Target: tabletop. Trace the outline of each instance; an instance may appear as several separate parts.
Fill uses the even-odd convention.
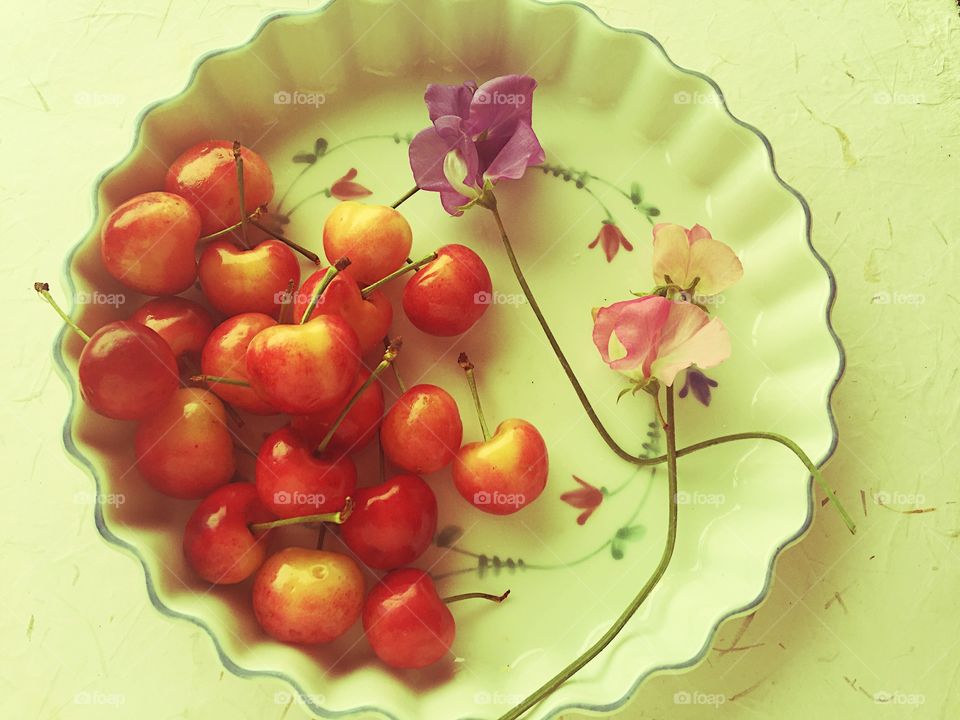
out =
[[[814,244],[836,272],[839,290],[833,321],[847,351],[847,369],[833,399],[841,440],[824,473],[858,515],[859,534],[846,536],[820,512],[807,537],[779,557],[769,597],[754,613],[722,624],[707,658],[694,670],[650,678],[617,718],[892,717],[953,718],[960,710],[960,616],[955,612],[960,583],[960,490],[960,394],[956,390],[960,344],[960,250],[960,157],[960,4],[949,0],[813,0],[808,3],[585,0],[609,24],[646,30],[659,39],[677,64],[709,74],[721,85],[732,113],[761,129],[772,141],[781,175],[810,201]],[[277,680],[241,680],[223,668],[208,637],[195,626],[163,617],[148,602],[140,564],[104,544],[91,521],[92,484],[64,454],[59,434],[69,395],[53,369],[49,347],[60,322],[30,289],[34,280],[58,281],[63,258],[93,220],[89,189],[100,172],[127,153],[137,114],[147,103],[179,92],[199,54],[244,42],[267,12],[314,7],[316,2],[141,0],[45,1],[9,5],[0,29],[0,167],[4,323],[1,444],[6,468],[3,481],[0,616],[0,716],[7,718],[243,718],[300,720],[308,714]]]

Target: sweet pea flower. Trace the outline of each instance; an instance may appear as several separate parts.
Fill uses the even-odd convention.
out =
[[[608,262],[611,262],[621,247],[628,252],[633,250],[633,246],[627,239],[621,230],[612,222],[604,221],[602,225],[601,229],[595,239],[588,245],[588,249],[592,249],[601,244]]]
[[[538,83],[527,75],[508,75],[495,78],[478,87],[473,81],[457,85],[429,84],[424,97],[433,125],[416,134],[410,145],[409,160],[418,188],[440,193],[443,208],[452,215],[461,215],[464,208],[483,201],[494,184],[501,179],[520,179],[528,166],[544,162],[544,152],[532,128],[532,95]]]
[[[709,368],[717,365],[730,355],[731,347],[726,328],[718,318],[711,319],[698,305],[686,302],[676,302],[660,296],[651,295],[617,303],[596,311],[593,340],[603,359],[611,368],[620,372],[638,383],[645,383],[655,379],[667,386],[672,386],[678,373],[689,367]]]
[[[743,269],[739,259],[729,246],[713,238],[708,230],[700,225],[687,229],[677,224],[661,223],[653,227],[653,272],[655,282],[662,286],[673,284],[687,291],[696,282],[694,292],[701,296],[713,296],[729,288],[742,277]]]

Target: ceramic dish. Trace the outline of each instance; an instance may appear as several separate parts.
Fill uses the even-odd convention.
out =
[[[688,397],[677,405],[680,445],[726,432],[767,429],[788,434],[822,463],[837,440],[828,401],[842,369],[842,352],[828,321],[835,288],[829,270],[810,244],[808,206],[777,174],[767,139],[730,114],[712,80],[674,65],[651,35],[608,28],[583,6],[518,0],[432,0],[417,3],[336,0],[316,12],[271,16],[244,47],[202,57],[184,92],[144,111],[130,155],[103,175],[96,189],[97,222],[68,258],[65,280],[73,294],[125,293],[125,305],[79,304],[73,310],[85,328],[128,315],[141,300],[118,286],[100,267],[97,242],[100,223],[126,197],[161,187],[165,168],[184,148],[207,137],[238,138],[268,158],[277,181],[276,207],[288,217],[287,234],[318,251],[321,223],[334,202],[328,189],[352,169],[372,201],[390,203],[413,184],[406,154],[410,135],[428,124],[422,97],[427,82],[455,83],[517,72],[538,78],[534,122],[550,164],[497,193],[521,261],[555,330],[605,422],[624,446],[662,448],[647,401],[615,398],[624,383],[599,360],[590,340],[591,309],[650,287],[651,227],[655,216],[688,226],[700,222],[737,251],[746,270],[743,281],[722,296],[717,312],[732,333],[733,357],[710,375],[719,383],[708,408]],[[414,257],[447,242],[466,242],[484,256],[495,282],[491,308],[474,330],[459,340],[428,338],[399,320],[395,329],[408,340],[401,366],[405,376],[444,385],[466,409],[471,403],[454,358],[466,349],[480,368],[488,417],[525,417],[539,426],[551,449],[551,478],[542,499],[511,520],[481,515],[458,497],[444,474],[432,478],[442,507],[438,542],[419,563],[439,578],[442,591],[514,591],[502,607],[459,607],[455,659],[414,674],[390,672],[375,661],[357,629],[329,646],[309,650],[271,642],[255,625],[245,588],[210,589],[195,579],[180,556],[180,532],[192,504],[160,497],[142,482],[132,464],[132,425],[99,418],[75,396],[63,434],[67,449],[92,475],[102,498],[94,518],[104,538],[142,561],[151,600],[162,613],[194,622],[208,632],[225,665],[238,675],[282,677],[314,713],[328,718],[372,713],[391,718],[496,718],[572,659],[609,626],[659,560],[666,524],[664,472],[637,469],[616,459],[593,431],[521,296],[487,212],[448,218],[435,195],[420,193],[403,206],[415,232]],[[528,716],[540,720],[572,710],[614,711],[653,672],[692,666],[703,656],[719,623],[756,606],[767,591],[776,555],[806,531],[813,513],[810,481],[800,463],[780,446],[747,442],[711,449],[680,461],[680,529],[676,553],[663,581],[611,647]],[[609,491],[583,524],[561,494],[583,488],[575,479]],[[57,340],[56,358],[74,392],[80,342],[66,333]],[[607,218],[631,241],[610,256],[592,243]],[[464,411],[466,438],[478,437],[476,420]],[[255,448],[260,436],[247,427],[247,439]]]

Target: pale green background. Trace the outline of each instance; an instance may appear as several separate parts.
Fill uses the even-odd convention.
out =
[[[764,3],[757,0],[672,1],[657,4],[609,0],[589,3],[611,24],[643,28],[658,37],[678,64],[704,71],[719,82],[734,113],[765,131],[776,148],[780,173],[809,199],[814,215],[814,242],[838,275],[840,290],[833,320],[847,350],[847,371],[834,399],[842,440],[825,473],[857,515],[861,533],[851,538],[821,512],[806,540],[781,556],[770,598],[752,618],[724,624],[705,663],[688,673],[651,679],[620,718],[951,718],[960,713],[960,622],[956,613],[960,555],[957,472],[960,467],[958,365],[960,302],[958,140],[960,136],[960,20],[953,0],[812,0],[808,3]],[[274,701],[280,683],[241,680],[223,670],[206,635],[191,625],[162,618],[147,602],[140,565],[103,544],[90,521],[90,480],[65,459],[58,434],[68,395],[50,365],[49,344],[59,322],[28,290],[33,279],[58,281],[62,258],[92,220],[88,189],[99,172],[126,154],[136,114],[150,101],[178,92],[198,54],[245,41],[267,10],[310,7],[311,3],[80,0],[65,4],[40,1],[7,5],[0,33],[0,188],[5,312],[0,443],[4,453],[0,611],[0,718],[244,718],[301,720],[302,709]],[[719,698],[717,706],[676,703],[677,692]],[[878,704],[876,693],[893,694],[894,703]]]

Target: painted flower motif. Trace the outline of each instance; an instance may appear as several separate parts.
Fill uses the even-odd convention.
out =
[[[537,82],[527,75],[509,75],[495,78],[479,86],[472,82],[456,85],[429,84],[424,97],[433,125],[418,133],[411,142],[409,153],[410,163],[418,188],[439,193],[444,209],[452,215],[461,215],[464,208],[481,201],[496,182],[502,179],[520,179],[528,166],[542,162],[546,156],[532,128],[532,101]]]
[[[655,282],[661,286],[673,284],[685,290],[691,288],[696,281],[694,292],[701,296],[713,296],[729,288],[742,277],[743,269],[740,261],[729,246],[713,238],[707,229],[699,225],[687,229],[677,224],[661,223],[653,226],[653,273]]]
[[[334,182],[330,188],[330,194],[335,198],[342,200],[348,200],[371,195],[371,191],[361,184],[354,181],[358,174],[356,168],[351,168],[346,174]]]
[[[678,373],[694,365],[700,368],[708,368],[716,366],[730,355],[731,347],[727,330],[718,318],[711,318],[697,305],[652,295],[621,302],[595,311],[593,340],[603,359],[611,368],[638,382],[644,383],[655,379],[668,386],[672,385]]]
[[[584,525],[586,522],[603,501],[604,495],[602,491],[594,486],[586,482],[577,476],[572,477],[581,487],[578,489],[564,493],[560,497],[560,499],[575,508],[583,510],[576,519],[578,525]]]
[[[613,222],[604,221],[600,231],[596,237],[587,247],[591,250],[601,244],[606,256],[608,262],[611,262],[621,247],[628,252],[633,250],[633,246],[626,238],[620,229]]]
[[[678,394],[681,399],[686,397],[689,393],[704,406],[709,406],[711,399],[712,389],[718,387],[718,382],[695,368],[691,368],[687,370],[684,383]]]

